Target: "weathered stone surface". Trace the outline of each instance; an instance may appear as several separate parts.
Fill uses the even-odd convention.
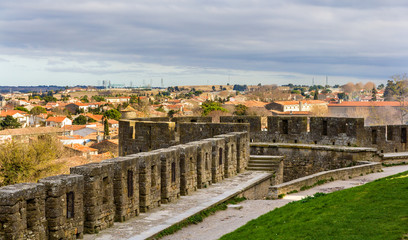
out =
[[[11,185],[0,188],[0,209],[4,208],[5,210],[1,211],[0,216],[0,221],[1,225],[0,230],[0,239],[47,239],[47,222],[45,216],[45,197],[46,192],[43,184],[35,183],[23,183],[19,184]]]
[[[330,170],[351,166],[362,160],[367,161],[379,161],[379,157],[376,153],[376,149],[372,148],[340,147],[335,147],[328,145],[288,144],[290,143],[251,143],[251,154],[258,155],[267,155],[284,156],[284,182],[320,172]]]
[[[161,205],[161,165],[160,152],[154,151],[138,154],[140,155],[139,162],[139,204],[141,212],[147,212],[149,209],[157,207]]]
[[[226,178],[237,175],[237,153],[238,137],[233,134],[223,134],[221,135],[216,135],[215,138],[220,138],[224,139],[225,143],[225,147],[224,156],[225,160],[224,167],[224,174]]]
[[[86,197],[84,197],[84,215],[85,219],[84,224],[84,233],[96,233],[113,225],[115,213],[114,197],[113,192],[114,163],[104,162],[102,163],[92,163],[71,168],[71,174],[78,174],[84,176],[84,192],[86,193]]]
[[[156,150],[160,154],[161,166],[161,203],[167,203],[172,202],[180,197],[180,149],[173,147],[169,148]]]
[[[195,145],[181,144],[183,145],[178,145],[173,148],[179,148],[180,154],[180,191],[181,195],[187,195],[192,192],[197,190],[197,146]]]
[[[192,145],[196,147],[197,149],[197,187],[200,188],[205,188],[210,185],[211,185],[212,181],[212,174],[211,170],[212,166],[212,143],[209,141],[196,141],[194,142],[188,143],[188,145]]]
[[[120,157],[103,161],[104,162],[108,162],[113,164],[114,168],[114,175],[113,184],[115,209],[115,221],[122,222],[127,220],[139,214],[139,160],[140,156],[138,154],[134,154],[124,157]]]
[[[74,239],[81,238],[83,234],[84,208],[83,204],[84,184],[84,177],[81,175],[71,174],[69,175],[61,175],[40,179],[39,182],[45,185],[47,195],[45,203],[46,215],[48,223],[48,239]]]

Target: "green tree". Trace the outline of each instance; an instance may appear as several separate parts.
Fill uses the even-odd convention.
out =
[[[13,109],[15,110],[23,111],[29,113],[29,110],[24,107],[20,106],[18,106]]]
[[[375,87],[373,87],[372,92],[372,97],[371,101],[377,101],[377,95],[376,97],[377,91]]]
[[[212,86],[212,91],[215,91],[216,89],[216,87],[214,86]]]
[[[202,115],[205,116],[207,116],[210,112],[218,110],[225,112],[227,112],[227,110],[225,108],[221,107],[221,103],[212,101],[205,101],[201,106],[201,107],[203,111]]]
[[[314,93],[314,100],[318,100],[318,90],[316,89]]]
[[[108,120],[109,119],[105,118],[104,123],[104,135],[106,139],[106,136],[109,136],[110,132],[109,134],[109,127]]]
[[[102,96],[96,95],[95,95],[91,97],[93,98],[92,99],[97,102],[103,102],[107,100]]]
[[[83,115],[79,115],[78,117],[73,120],[72,124],[75,125],[83,125],[87,124],[87,117]]]
[[[13,141],[0,145],[0,185],[6,185],[24,182],[34,182],[41,178],[48,176],[55,175],[56,173],[62,166],[61,164],[55,162],[54,160],[62,155],[63,146],[58,139],[47,136],[46,137],[36,140],[31,141],[29,145],[25,143]]]
[[[12,129],[21,127],[21,125],[16,119],[9,115],[7,115],[4,119],[0,121],[0,128],[3,129]]]
[[[234,114],[237,115],[247,115],[247,111],[248,107],[242,104],[239,104],[235,106],[235,109]]]
[[[119,120],[121,118],[121,114],[118,110],[114,109],[113,109],[106,111],[104,114],[104,116],[108,118],[108,119],[112,119]]]
[[[84,96],[80,98],[81,102],[85,103],[89,103],[89,100],[87,95],[84,95]]]
[[[167,114],[168,117],[173,118],[174,114],[175,114],[178,112],[174,110],[170,110]]]
[[[51,96],[47,96],[49,95],[45,96],[44,95],[43,99],[46,103],[51,102],[56,102],[57,100],[55,97]]]
[[[30,113],[33,115],[38,115],[42,113],[47,113],[46,109],[43,107],[39,106],[35,106],[35,107],[31,109]]]

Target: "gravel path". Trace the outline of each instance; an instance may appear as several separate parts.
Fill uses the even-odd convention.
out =
[[[249,221],[258,217],[276,208],[283,206],[292,201],[299,200],[309,195],[312,195],[317,192],[323,192],[327,193],[365,184],[365,183],[373,181],[377,179],[396,174],[401,172],[408,171],[408,165],[401,165],[403,166],[398,166],[383,168],[384,172],[370,174],[343,181],[342,180],[330,182],[298,193],[287,195],[283,199],[275,200],[247,200],[238,204],[243,207],[239,209],[235,206],[230,207],[224,211],[220,211],[213,215],[207,218],[202,222],[196,225],[191,225],[179,231],[172,235],[164,237],[165,240],[175,239],[180,240],[206,240],[217,239],[225,234],[235,230],[245,224]]]

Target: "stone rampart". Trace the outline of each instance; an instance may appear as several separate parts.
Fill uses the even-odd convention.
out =
[[[359,165],[355,166],[326,171],[321,172],[311,175],[300,178],[287,182],[280,184],[274,185],[269,187],[269,197],[275,199],[276,199],[285,194],[291,193],[295,192],[300,191],[305,188],[309,188],[320,182],[324,182],[337,180],[341,179],[343,180],[375,172],[381,171],[381,163],[363,162],[359,162]]]
[[[38,182],[44,184],[46,193],[45,208],[45,213],[48,224],[48,239],[53,239],[57,240],[62,239],[73,239],[82,238],[83,234],[84,218],[83,196],[84,192],[84,177],[81,175],[70,174],[72,175],[61,175],[44,178]]]
[[[115,221],[122,222],[127,220],[139,214],[139,161],[138,156],[136,154],[102,161],[108,163],[112,163],[114,167],[113,185],[114,193],[114,201],[116,209],[115,216]]]
[[[115,215],[114,194],[113,180],[114,174],[114,163],[91,163],[89,164],[83,165],[71,168],[70,173],[84,176],[84,191],[87,195],[84,199],[84,212],[85,216],[84,225],[84,233],[96,233],[113,225]]]
[[[0,239],[28,239],[32,240],[39,239],[45,239],[48,237],[47,230],[47,222],[45,214],[45,200],[46,196],[45,187],[43,184],[29,183],[23,183],[21,184],[11,185],[0,188],[0,221],[1,225],[0,232]]]
[[[376,149],[372,148],[342,147],[343,146],[337,147],[325,145],[301,144],[275,143],[251,143],[251,154],[256,155],[267,155],[284,156],[284,182],[321,172],[355,165],[359,161],[363,160],[368,161],[380,161],[379,157],[376,153]]]

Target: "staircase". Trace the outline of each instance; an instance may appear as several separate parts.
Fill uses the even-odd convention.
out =
[[[279,156],[261,155],[251,155],[250,158],[248,165],[247,170],[258,171],[277,171],[281,166],[283,160],[283,156]]]

